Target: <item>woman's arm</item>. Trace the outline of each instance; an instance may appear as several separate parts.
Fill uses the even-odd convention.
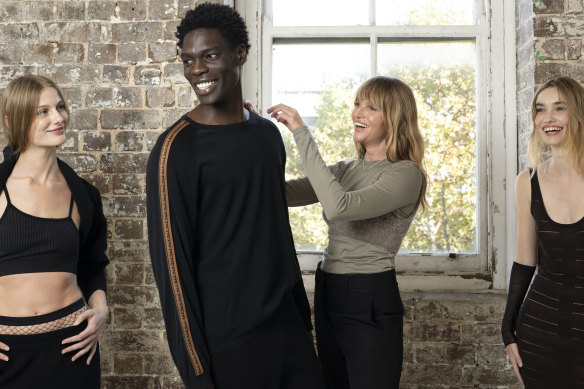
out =
[[[87,302],[97,289],[107,292],[105,272],[105,267],[109,264],[109,260],[106,254],[107,244],[107,223],[103,212],[103,208],[100,194],[96,187],[84,181],[83,182],[85,187],[93,204],[94,209],[92,220],[87,237],[82,244],[80,249],[77,276],[79,286]]]
[[[523,383],[519,368],[524,365],[519,354],[515,333],[518,315],[522,304],[532,279],[537,261],[535,223],[530,211],[531,201],[531,184],[529,171],[526,170],[519,175],[516,181],[517,236],[517,245],[516,254],[511,273],[507,303],[502,323],[502,336],[510,362],[519,380]]]
[[[106,295],[105,267],[110,262],[105,253],[107,246],[107,225],[103,210],[100,193],[96,188],[84,181],[84,186],[94,206],[94,212],[90,229],[88,236],[80,249],[77,278],[81,290],[90,308],[76,318],[74,325],[78,325],[87,320],[87,327],[77,335],[64,340],[62,344],[72,344],[62,350],[63,354],[73,351],[77,351],[71,360],[74,361],[84,355],[89,353],[86,363],[89,365],[96,351],[99,337],[105,328],[108,315],[108,309]]]
[[[86,363],[89,365],[96,351],[99,337],[105,328],[107,322],[108,310],[105,291],[101,290],[96,290],[90,297],[88,301],[89,309],[82,313],[76,320],[74,326],[81,324],[83,321],[87,321],[87,327],[77,335],[63,340],[62,344],[75,343],[61,351],[64,354],[73,351],[77,351],[75,355],[71,358],[73,362],[85,354],[89,353]]]
[[[394,164],[382,172],[377,180],[370,185],[358,190],[346,191],[326,166],[307,127],[301,127],[292,131],[304,164],[304,169],[321,204],[325,214],[329,220],[363,220],[383,215],[408,205],[415,205],[418,200],[423,178],[420,172],[414,164],[409,162],[402,162]]]
[[[304,177],[293,179],[286,181],[286,191],[288,206],[291,207],[303,206],[318,203],[319,201],[310,181],[308,177],[304,175]],[[336,177],[338,177],[339,171],[347,167],[347,161],[342,161],[332,165],[328,165],[327,167],[332,174]]]
[[[286,181],[286,195],[287,199],[288,207],[295,207],[308,205],[313,204],[318,202],[318,199],[307,176],[299,178]]]
[[[516,181],[516,198],[517,220],[517,245],[515,261],[520,264],[533,267],[537,266],[536,241],[535,222],[531,213],[531,187],[530,172],[525,169],[518,177]]]
[[[303,161],[304,168],[316,195],[322,206],[326,217],[330,220],[361,220],[383,215],[408,205],[415,205],[418,200],[423,178],[420,172],[413,163],[406,162],[394,164],[391,169],[386,169],[375,183],[364,188],[354,191],[346,191],[327,167],[310,132],[295,109],[280,104],[270,108],[267,112],[291,130]]]

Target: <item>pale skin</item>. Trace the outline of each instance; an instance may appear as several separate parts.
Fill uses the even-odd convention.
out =
[[[71,192],[64,177],[58,168],[56,152],[56,147],[65,142],[65,129],[68,121],[68,117],[58,93],[54,88],[46,87],[41,93],[37,115],[31,129],[31,134],[28,147],[23,151],[6,183],[12,204],[21,211],[27,214],[43,218],[64,218],[68,216],[71,196]],[[73,303],[82,297],[75,274],[62,272],[48,272],[6,275],[0,278],[0,316],[24,317],[35,316],[53,312]],[[75,336],[63,340],[63,354],[72,353],[72,362],[87,355],[86,364],[90,363],[96,351],[98,339],[105,327],[108,313],[105,291],[97,290],[88,299],[89,308],[76,319],[74,326],[87,320],[87,328]],[[72,214],[73,222],[78,230],[81,222],[78,210],[74,203]],[[0,195],[0,218],[7,206],[7,199],[3,191]],[[8,351],[10,346],[0,342],[0,359],[8,362],[8,356],[1,351]]]
[[[569,119],[569,115],[555,87],[550,87],[541,92],[536,101],[535,131],[539,133],[545,143],[551,147],[551,158],[537,167],[537,174],[544,203],[547,213],[552,220],[561,224],[574,224],[584,217],[584,204],[581,199],[584,188],[584,175],[572,169],[570,162],[566,157],[563,142]],[[537,265],[535,222],[530,212],[531,194],[530,174],[527,170],[518,175],[516,182],[517,236],[516,263],[532,267]],[[519,368],[524,366],[516,343],[511,343],[506,348],[510,362],[519,380],[523,383]],[[551,129],[555,131],[546,132]]]

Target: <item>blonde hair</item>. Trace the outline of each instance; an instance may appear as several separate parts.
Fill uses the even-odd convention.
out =
[[[528,148],[528,152],[529,166],[535,171],[538,165],[551,157],[551,149],[545,145],[541,136],[535,125],[535,118],[537,114],[537,110],[536,106],[538,97],[543,90],[553,87],[557,89],[560,99],[565,106],[569,115],[569,120],[567,128],[565,128],[563,147],[567,157],[573,170],[581,174],[584,173],[584,165],[583,161],[584,151],[584,88],[576,81],[568,77],[559,77],[548,81],[539,87],[534,96],[531,107],[532,130],[529,141]]]
[[[418,118],[417,107],[414,95],[409,86],[399,79],[379,76],[368,80],[360,86],[356,93],[355,101],[369,101],[381,112],[384,122],[389,128],[386,138],[386,156],[389,161],[396,162],[407,160],[415,163],[423,177],[423,181],[420,196],[422,208],[426,207],[427,174],[423,166],[424,146],[424,141],[418,127]],[[364,158],[366,150],[363,144],[355,142],[356,151],[358,160]]]
[[[31,75],[27,75],[17,78],[11,81],[2,94],[2,100],[0,104],[0,127],[3,130],[8,142],[14,153],[20,153],[26,150],[29,144],[30,130],[35,120],[41,93],[44,88],[50,87],[55,89],[63,102],[68,116],[70,112],[62,93],[56,84],[51,80],[43,76]]]

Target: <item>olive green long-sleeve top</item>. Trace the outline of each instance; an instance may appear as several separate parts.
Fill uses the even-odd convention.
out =
[[[410,161],[402,161],[395,163],[386,160],[370,162],[361,160],[341,161],[333,165],[326,165],[310,132],[307,127],[299,127],[292,132],[303,162],[306,177],[287,181],[287,198],[289,206],[301,206],[321,202],[324,219],[328,225],[329,241],[322,267],[324,271],[337,274],[360,273],[377,273],[395,268],[395,256],[418,208],[423,177],[416,165]]]

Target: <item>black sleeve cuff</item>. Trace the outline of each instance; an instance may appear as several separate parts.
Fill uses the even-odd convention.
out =
[[[517,339],[515,335],[517,320],[523,302],[528,290],[535,271],[535,267],[524,265],[514,262],[512,267],[507,302],[502,324],[501,332],[503,341],[506,346],[513,343],[517,343]]]
[[[78,283],[84,297],[86,301],[89,301],[90,296],[97,290],[103,290],[107,295],[107,290],[105,272],[101,271],[90,276],[84,277],[78,277]]]
[[[296,284],[291,291],[291,294],[302,320],[307,331],[312,331],[313,328],[311,318],[311,310],[302,279]]]

